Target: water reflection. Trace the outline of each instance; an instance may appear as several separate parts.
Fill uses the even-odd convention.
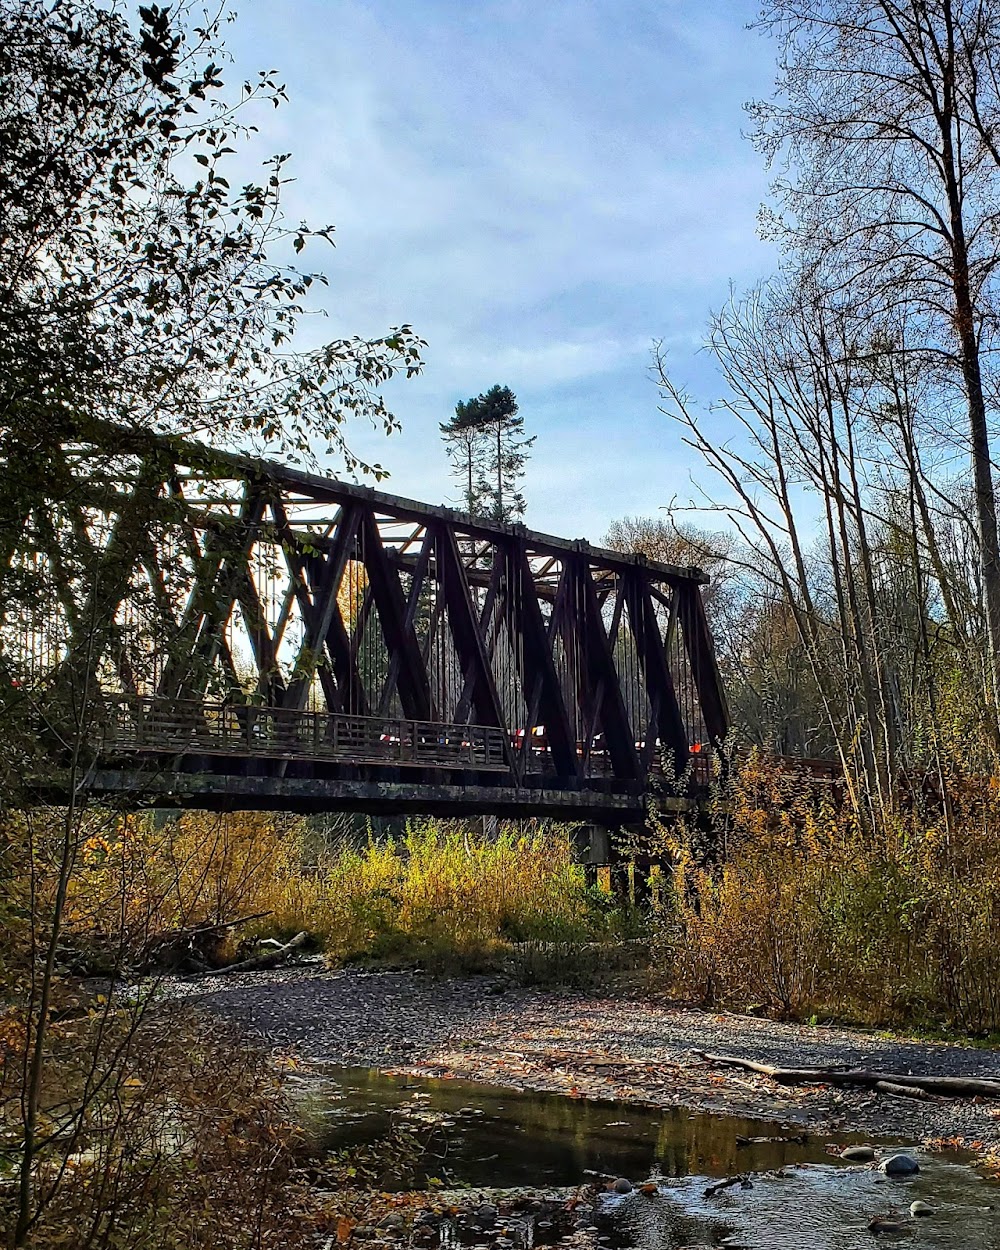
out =
[[[771,1170],[787,1164],[827,1160],[826,1139],[738,1144],[738,1138],[790,1136],[798,1132],[770,1122],[692,1113],[683,1108],[665,1109],[504,1090],[471,1082],[396,1078],[363,1069],[338,1068],[329,1070],[329,1083],[306,1101],[304,1112],[307,1126],[320,1148],[331,1150],[378,1141],[399,1118],[427,1132],[429,1153],[410,1174],[387,1179],[396,1189],[422,1185],[430,1175],[477,1186],[560,1186],[580,1184],[588,1170],[641,1179],[658,1170],[664,1177],[725,1176],[735,1172]],[[844,1136],[840,1143],[862,1139]]]

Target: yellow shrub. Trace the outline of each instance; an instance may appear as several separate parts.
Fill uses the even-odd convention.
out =
[[[741,1006],[759,1005],[786,1015],[846,1017],[863,1022],[941,1022],[973,1032],[1000,1031],[1000,792],[986,783],[954,785],[952,823],[947,832],[942,813],[920,807],[886,816],[875,830],[862,828],[833,799],[830,785],[812,785],[805,777],[765,770],[754,759],[736,780],[727,831],[728,859],[717,867],[699,867],[690,853],[678,858],[672,904],[662,930],[672,956],[674,987],[689,996]]]

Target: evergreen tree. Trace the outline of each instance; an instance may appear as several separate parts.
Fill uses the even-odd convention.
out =
[[[457,404],[454,418],[440,427],[447,444],[455,475],[463,484],[465,509],[475,515],[498,521],[513,521],[523,516],[526,504],[520,488],[530,447],[535,443],[535,436],[526,436],[515,395],[510,388],[496,385],[485,393]]]
[[[476,399],[457,403],[454,416],[439,427],[451,466],[452,475],[459,484],[462,491],[460,503],[463,510],[474,516],[484,516],[484,498],[482,482],[486,469],[489,448],[487,432],[482,423]]]

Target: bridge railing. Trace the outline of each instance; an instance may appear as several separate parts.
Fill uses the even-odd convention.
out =
[[[250,756],[406,766],[463,768],[481,771],[507,771],[507,732],[500,728],[296,710],[236,703],[123,696],[106,700],[106,715],[96,729],[102,754],[128,753]]]
[[[107,695],[103,701],[104,714],[95,721],[92,735],[101,754],[108,757],[127,755],[198,756],[324,761],[346,764],[459,769],[472,771],[509,772],[513,757],[517,774],[550,777],[558,776],[546,737],[501,728],[293,709],[236,702],[162,698],[157,696]],[[577,756],[585,760],[584,775],[589,779],[614,777],[611,760],[601,736],[589,744],[577,742]],[[712,777],[712,756],[691,754],[688,784],[703,788]],[[659,743],[649,766],[651,773],[662,773],[664,751]],[[646,744],[640,740],[635,747],[643,751]]]

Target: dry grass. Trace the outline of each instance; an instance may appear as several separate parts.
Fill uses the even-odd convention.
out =
[[[793,775],[776,775],[751,760],[737,784],[728,837],[728,862],[712,870],[699,866],[690,852],[679,846],[674,893],[662,917],[661,945],[671,956],[673,986],[700,1001],[762,1007],[789,1017],[838,1017],[870,1024],[941,1024],[973,1034],[1000,1030],[1000,791],[988,780],[954,785],[954,819],[949,833],[942,813],[931,808],[895,814],[874,831],[861,828],[820,789]]]

